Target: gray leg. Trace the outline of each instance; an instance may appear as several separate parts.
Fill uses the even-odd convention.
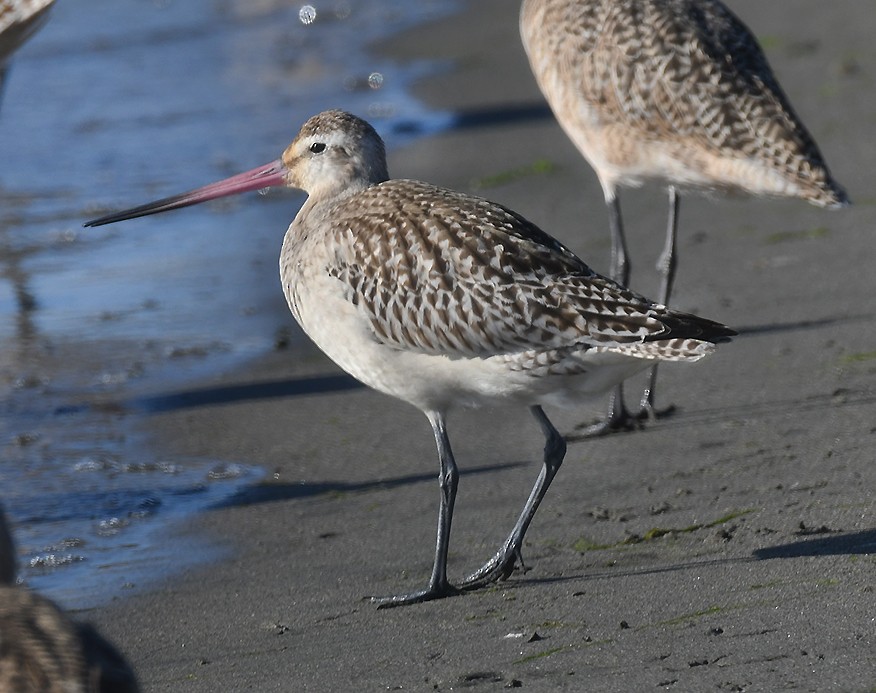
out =
[[[457,590],[450,585],[447,579],[447,559],[452,518],[458,483],[458,470],[451,449],[443,413],[427,412],[437,444],[440,466],[439,482],[441,493],[435,556],[431,578],[427,588],[408,594],[372,599],[380,608],[384,608],[422,602],[458,594]]]
[[[615,193],[611,198],[605,201],[608,206],[612,247],[611,262],[611,278],[624,286],[628,286],[631,269],[628,250],[626,244],[620,208],[619,199]]]
[[[611,278],[624,286],[628,286],[631,270],[631,266],[623,228],[619,199],[615,193],[605,200],[609,210],[610,227],[612,244],[611,267]],[[596,437],[620,430],[631,430],[635,424],[635,419],[625,407],[623,395],[623,384],[618,384],[610,396],[607,414],[603,419],[591,425],[585,427],[581,435],[585,437]]]
[[[668,305],[676,272],[677,259],[676,254],[677,227],[680,199],[675,187],[670,185],[668,189],[669,197],[669,213],[665,245],[657,264],[657,269],[663,274],[659,299],[660,304]]]
[[[665,245],[657,264],[657,268],[662,274],[661,290],[658,300],[662,305],[668,305],[676,272],[677,260],[676,251],[677,229],[677,223],[680,199],[674,186],[669,186],[669,213]],[[647,386],[643,393],[640,403],[640,417],[646,416],[650,419],[656,419],[657,414],[654,408],[654,394],[657,376],[657,364],[651,368]]]
[[[465,589],[475,589],[510,576],[514,569],[516,560],[523,566],[521,554],[522,543],[526,532],[542,500],[561,465],[566,451],[565,440],[549,420],[540,406],[532,406],[531,411],[539,423],[545,436],[544,461],[535,484],[512,531],[499,550],[486,564],[463,580],[459,586]]]
[[[6,66],[0,66],[0,102],[2,102],[2,98],[4,93],[8,67]]]

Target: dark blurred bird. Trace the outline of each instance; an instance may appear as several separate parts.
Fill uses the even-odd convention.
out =
[[[5,515],[0,505],[0,690],[4,693],[136,693],[139,689],[133,672],[120,653],[90,625],[75,623],[50,600],[15,583],[16,564],[14,545]]]

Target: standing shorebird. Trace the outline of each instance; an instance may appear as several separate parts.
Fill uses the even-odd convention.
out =
[[[48,18],[48,13],[55,0],[0,0],[0,97],[4,86],[9,61],[13,53],[28,40],[28,38],[40,28]]]
[[[719,0],[523,0],[520,18],[521,37],[534,75],[558,122],[598,175],[609,211],[612,246],[611,277],[627,286],[630,272],[617,189],[655,181],[669,186],[669,216],[665,245],[657,265],[663,279],[658,302],[668,304],[676,268],[676,232],[680,190],[701,190],[800,198],[822,207],[848,206],[848,197],[832,177],[813,138],[795,114],[751,31]],[[631,425],[619,386],[612,398],[608,417],[589,430],[592,435]],[[653,400],[656,364],[641,400],[642,415],[654,416]]]
[[[427,589],[377,600],[382,605],[406,604],[443,597],[509,577],[519,557],[524,535],[565,455],[566,443],[541,409],[542,403],[563,405],[604,392],[656,360],[697,361],[735,333],[717,322],[668,310],[600,276],[553,238],[509,209],[482,199],[410,180],[388,180],[383,141],[367,122],[342,111],[328,111],[309,119],[278,161],[209,186],[88,222],[94,226],[173,209],[248,190],[284,185],[305,191],[309,196],[285,234],[280,260],[281,282],[291,311],[309,337],[344,370],[372,388],[401,399],[424,411],[432,427],[439,452],[441,493],[435,559]],[[450,408],[510,401],[529,405],[546,438],[543,467],[519,518],[499,552],[454,588],[447,579],[447,553],[458,475],[444,420]]]

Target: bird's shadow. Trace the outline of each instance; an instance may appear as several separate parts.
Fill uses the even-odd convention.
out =
[[[510,125],[550,119],[554,117],[550,107],[542,100],[523,103],[512,103],[489,107],[482,107],[458,110],[448,113],[446,118],[442,119],[437,132],[445,132]],[[409,136],[414,135],[436,134],[436,127],[422,120],[405,120],[393,122],[390,130],[392,134]]]
[[[528,577],[520,576],[517,581],[518,585],[527,584],[570,582],[583,582],[612,579],[620,577],[630,577],[677,573],[724,565],[735,565],[779,559],[788,559],[808,557],[852,555],[869,555],[876,552],[876,529],[847,533],[832,533],[828,536],[801,540],[755,550],[749,555],[688,561],[668,565],[639,568],[620,569],[615,568],[597,572],[570,574],[557,577]]]
[[[173,391],[115,401],[65,405],[55,409],[55,415],[77,414],[86,411],[136,411],[148,414],[158,414],[203,407],[217,406],[241,402],[316,395],[337,392],[343,392],[361,389],[366,387],[350,376],[342,373],[304,377],[214,386]]]
[[[863,555],[876,553],[876,530],[871,529],[848,533],[829,533],[825,532],[826,536],[801,540],[756,550],[752,553],[754,557],[759,560],[837,555]]]
[[[361,389],[365,386],[348,375],[340,373],[333,374],[231,385],[186,390],[143,397],[130,400],[129,404],[135,408],[151,413],[161,413],[197,407],[221,405],[244,401],[306,396]]]
[[[318,496],[341,496],[346,494],[379,490],[388,490],[404,486],[428,482],[437,484],[438,473],[422,473],[358,483],[350,483],[339,481],[328,481],[312,483],[274,483],[270,481],[241,487],[236,493],[210,506],[213,510],[289,500],[300,500]],[[487,465],[459,470],[460,477],[473,476],[491,473],[527,465],[527,462],[510,462],[501,464]]]
[[[737,332],[738,338],[747,337],[755,337],[775,333],[816,329],[849,323],[873,320],[872,314],[857,314],[855,315],[833,316],[829,317],[788,322],[777,322],[758,325],[732,326]]]
[[[501,126],[536,121],[554,119],[553,113],[546,102],[540,100],[535,102],[509,104],[492,107],[483,107],[460,110],[455,112],[451,122],[450,129],[458,130]]]

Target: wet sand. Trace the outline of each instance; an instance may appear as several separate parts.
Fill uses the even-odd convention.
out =
[[[429,577],[438,497],[435,453],[427,422],[418,411],[353,384],[313,347],[296,345],[177,392],[144,392],[164,404],[134,421],[145,441],[166,456],[200,457],[262,465],[269,477],[228,502],[175,527],[167,542],[196,539],[222,551],[223,561],[189,570],[104,607],[84,612],[134,663],[144,690],[403,690],[497,689],[631,691],[635,690],[868,691],[876,684],[874,653],[876,384],[872,145],[876,16],[865,2],[798,0],[794,4],[739,1],[732,4],[763,40],[775,71],[857,206],[831,214],[796,202],[683,199],[681,215],[681,266],[673,305],[734,325],[741,335],[703,363],[662,369],[658,405],[675,404],[678,412],[643,431],[591,441],[574,440],[575,425],[598,414],[601,402],[580,411],[548,412],[572,438],[565,464],[528,534],[524,556],[529,569],[490,589],[412,607],[379,611],[362,598],[417,588]],[[547,115],[517,38],[516,2],[479,0],[466,13],[407,34],[383,49],[400,58],[441,57],[456,60],[457,68],[423,82],[419,95],[437,107],[464,113],[460,127],[390,154],[391,173],[476,192],[512,206],[567,243],[601,272],[608,268],[607,218],[595,176]],[[541,436],[526,411],[458,412],[448,423],[462,474],[450,559],[451,579],[480,565],[505,537],[539,468]],[[622,197],[633,254],[634,288],[653,295],[665,212],[663,194],[647,190],[626,192]]]

